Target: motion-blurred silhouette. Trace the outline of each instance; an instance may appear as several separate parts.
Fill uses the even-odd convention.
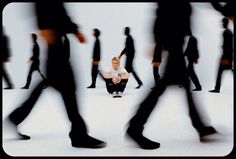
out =
[[[183,47],[184,39],[190,29],[190,25],[191,5],[186,1],[171,2],[171,3],[164,1],[159,1],[158,6],[154,32],[156,44],[163,48],[169,52],[169,54],[164,76],[159,80],[158,84],[148,95],[141,103],[138,107],[136,114],[132,117],[128,124],[128,128],[126,132],[127,136],[135,141],[141,148],[146,149],[155,149],[160,147],[160,143],[152,141],[147,138],[143,136],[144,125],[157,103],[159,98],[163,93],[167,86],[175,84],[179,85],[183,85],[185,89],[187,97],[189,112],[193,127],[196,129],[200,137],[200,141],[202,141],[203,137],[217,132],[212,126],[206,125],[201,118],[191,94],[190,87],[190,82],[188,76],[184,58],[183,53]]]
[[[10,62],[11,52],[10,53],[9,43],[9,39],[7,35],[5,34],[4,29],[3,27],[2,32],[3,30],[2,39],[2,52],[1,50],[2,58],[2,71],[3,77],[5,80],[7,85],[8,86],[3,89],[13,89],[13,85],[11,80],[6,69],[5,64],[5,63]]]
[[[66,108],[67,114],[71,123],[71,130],[69,134],[71,141],[71,145],[74,147],[99,148],[103,147],[107,144],[88,135],[88,131],[84,121],[79,113],[76,94],[76,87],[73,72],[67,53],[65,50],[63,40],[63,36],[68,33],[73,33],[81,43],[87,42],[84,35],[80,32],[78,26],[72,22],[65,9],[62,2],[52,3],[39,2],[35,4],[35,8],[37,19],[38,28],[40,29],[40,34],[44,39],[46,43],[48,48],[47,69],[47,80],[40,83],[32,92],[29,98],[19,107],[12,112],[9,116],[10,121],[15,125],[16,129],[19,124],[28,116],[38,99],[45,85],[51,86],[57,90],[61,94]]]

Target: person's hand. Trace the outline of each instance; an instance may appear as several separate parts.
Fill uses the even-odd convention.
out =
[[[221,65],[226,65],[226,66],[231,64],[230,60],[226,59],[222,59],[220,62]]]
[[[27,62],[29,64],[33,63],[31,62],[33,61],[29,59]]]
[[[116,84],[120,83],[121,79],[121,77],[119,76],[115,77],[113,80],[114,84]]]
[[[159,67],[160,66],[160,62],[152,62],[154,68],[155,67]]]
[[[43,29],[45,30],[40,30],[39,32],[42,37],[47,44],[50,45],[54,45],[56,41],[56,31],[52,29]]]
[[[83,34],[80,32],[79,31],[76,35],[77,39],[81,42],[79,43],[86,43],[87,41],[84,35],[85,34]]]
[[[93,61],[93,63],[92,61],[93,65],[98,65],[99,63],[99,61]]]

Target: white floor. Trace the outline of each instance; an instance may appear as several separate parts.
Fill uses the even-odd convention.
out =
[[[101,80],[98,80],[98,85],[96,89],[88,89],[80,87],[80,90],[84,92],[81,95],[82,101],[80,101],[80,111],[86,122],[89,130],[90,135],[107,142],[107,147],[100,149],[95,149],[75,148],[71,147],[68,135],[70,127],[61,99],[57,92],[50,88],[46,89],[37,103],[29,116],[20,126],[21,132],[30,135],[32,139],[24,141],[15,140],[8,135],[10,134],[4,134],[3,143],[3,148],[6,153],[11,156],[187,156],[224,156],[230,153],[233,147],[233,77],[229,75],[223,79],[229,81],[224,83],[221,94],[211,94],[205,89],[200,92],[193,92],[200,106],[204,107],[204,112],[208,111],[209,118],[206,118],[207,122],[211,122],[220,134],[214,135],[214,141],[207,143],[203,143],[199,142],[197,133],[191,125],[187,111],[185,96],[183,89],[176,86],[172,86],[167,89],[149,118],[145,128],[144,134],[151,139],[161,143],[161,148],[154,150],[142,150],[126,138],[124,136],[126,124],[134,112],[138,104],[149,90],[151,86],[147,85],[138,90],[134,89],[135,83],[131,80],[122,98],[113,98],[107,93]],[[3,90],[3,117],[5,117],[26,98],[27,90],[14,89],[16,90]]]

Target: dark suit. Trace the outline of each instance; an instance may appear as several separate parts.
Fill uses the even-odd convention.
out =
[[[226,60],[230,63],[226,64],[224,64],[220,62],[218,71],[217,76],[215,87],[215,90],[220,91],[221,85],[221,79],[223,71],[232,69],[233,53],[233,35],[232,31],[228,30],[230,29],[225,29],[223,33],[223,43],[222,47],[223,53],[221,57],[220,61]]]
[[[28,115],[31,111],[40,95],[45,84],[54,88],[60,93],[63,99],[66,108],[67,114],[71,123],[71,130],[69,135],[72,141],[76,141],[82,137],[80,141],[83,145],[83,136],[87,135],[87,129],[84,121],[80,115],[78,109],[76,94],[76,89],[73,71],[70,64],[67,52],[64,51],[66,50],[64,47],[63,38],[62,38],[65,33],[77,33],[78,29],[77,25],[73,23],[67,15],[62,3],[39,3],[41,2],[35,4],[36,10],[37,20],[39,29],[54,29],[57,33],[57,38],[56,43],[52,45],[48,45],[47,72],[47,80],[40,83],[32,92],[30,96],[20,107],[13,111],[10,115],[10,119],[17,125],[21,123]],[[51,10],[53,7],[53,11]]]
[[[42,74],[39,67],[40,64],[39,55],[40,50],[37,42],[35,42],[32,50],[33,54],[33,55],[30,59],[32,62],[27,78],[27,81],[24,87],[24,88],[28,88],[30,85],[32,77],[32,73],[35,71],[38,71],[42,78],[45,80],[45,78]]]
[[[148,95],[140,104],[136,113],[131,119],[129,123],[128,133],[137,141],[146,148],[158,148],[158,143],[152,147],[153,143],[149,145],[144,143],[147,142],[141,135],[144,128],[144,125],[157,103],[159,98],[163,93],[167,86],[175,84],[184,86],[186,92],[190,117],[192,122],[193,127],[201,134],[201,132],[206,125],[204,124],[199,115],[194,101],[191,94],[190,89],[190,84],[188,76],[182,49],[184,41],[184,38],[187,34],[190,27],[190,23],[191,7],[189,3],[184,1],[169,4],[168,2],[161,1],[158,3],[157,16],[154,31],[155,35],[155,39],[156,43],[169,52],[169,55],[163,78],[160,79],[158,83],[159,83]]]
[[[194,62],[196,62],[198,60],[199,56],[198,47],[197,49],[198,43],[197,45],[197,40],[194,36],[190,36],[187,46],[187,47],[184,53],[184,56],[187,56],[188,62],[189,62],[188,65],[187,71],[190,78],[194,84],[196,88],[196,89],[200,89],[202,88],[197,76],[194,70]]]
[[[133,68],[133,62],[135,54],[135,51],[133,39],[131,36],[132,35],[127,35],[126,41],[125,43],[125,47],[122,51],[120,56],[124,55],[125,53],[127,58],[126,59],[125,68],[129,74],[131,72],[133,75],[135,79],[139,85],[142,85],[142,83],[138,76],[137,75]]]
[[[2,52],[1,50],[2,56],[2,70],[3,78],[5,79],[7,86],[7,88],[12,88],[13,86],[13,85],[5,68],[5,66],[4,62],[7,62],[9,59],[11,55],[9,45],[9,41],[7,36],[5,35],[3,35],[2,38]]]
[[[93,61],[100,61],[100,42],[99,38],[96,38],[94,45],[93,54]],[[96,81],[98,73],[99,73],[98,69],[99,65],[97,64],[92,64],[92,73],[91,71],[92,79],[92,85],[96,86],[94,85],[96,85]]]

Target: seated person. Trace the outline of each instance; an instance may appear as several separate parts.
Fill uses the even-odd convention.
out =
[[[103,76],[106,83],[106,87],[108,92],[113,95],[114,99],[116,97],[122,97],[122,93],[124,90],[128,81],[129,75],[129,74],[124,67],[120,66],[120,59],[118,57],[114,57],[113,59],[112,57],[112,69],[109,71],[104,73]]]

